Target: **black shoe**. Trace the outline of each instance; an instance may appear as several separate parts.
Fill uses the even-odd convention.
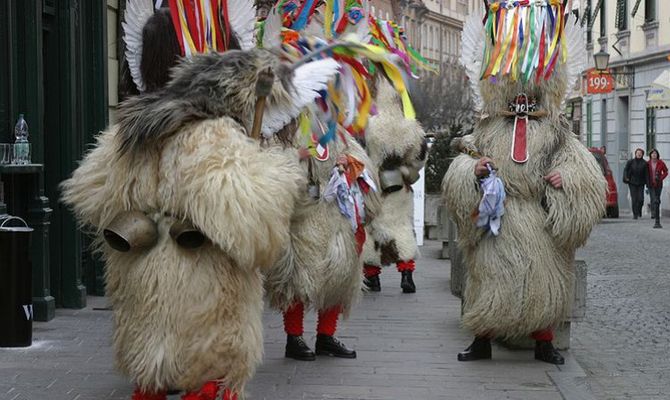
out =
[[[535,350],[535,359],[538,360],[557,365],[563,365],[565,361],[563,356],[555,349],[551,341],[536,341]]]
[[[368,289],[372,292],[380,292],[381,290],[380,280],[379,275],[373,275],[375,276],[367,277],[364,281],[364,282]]]
[[[662,228],[662,224],[661,226],[660,222],[656,222],[654,226],[653,227],[653,228],[658,229]]]
[[[315,354],[309,347],[306,343],[302,336],[287,335],[287,342],[286,346],[285,357],[303,361],[314,361],[316,358]]]
[[[325,355],[342,358],[348,358],[353,359],[357,356],[355,351],[347,348],[343,343],[333,336],[322,334],[318,334],[316,339],[315,350],[317,355]]]
[[[475,337],[475,339],[471,345],[467,349],[462,352],[458,353],[458,361],[471,361],[485,359],[491,359],[491,343],[490,339],[478,337]]]
[[[412,272],[413,271],[402,271],[401,274],[402,274],[401,283],[401,288],[403,289],[403,293],[415,293],[416,291],[416,287],[413,281]]]
[[[635,214],[633,217],[634,220],[637,220],[638,218],[637,214],[636,216]]]

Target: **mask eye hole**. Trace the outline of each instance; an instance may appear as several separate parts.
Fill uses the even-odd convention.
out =
[[[205,235],[196,228],[188,221],[178,221],[173,223],[169,231],[170,237],[181,247],[188,249],[193,249],[201,247],[205,243],[206,239]]]
[[[152,247],[155,245],[158,239],[158,230],[155,222],[143,213],[138,211],[127,211],[118,214],[112,221],[107,228],[103,230],[103,235],[105,240],[111,248],[120,252],[128,252],[132,250],[144,249]]]

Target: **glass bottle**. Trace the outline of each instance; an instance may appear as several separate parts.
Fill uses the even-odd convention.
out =
[[[24,165],[31,163],[30,144],[28,141],[29,132],[27,123],[24,118],[24,114],[20,114],[19,118],[15,126],[15,137],[16,139],[13,148],[13,157],[12,162],[13,164]]]

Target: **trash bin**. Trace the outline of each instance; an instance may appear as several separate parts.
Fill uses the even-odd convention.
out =
[[[26,347],[32,345],[32,322],[33,318],[32,299],[32,264],[30,256],[30,242],[33,229],[29,227],[24,220],[18,217],[6,216],[0,218],[0,347]]]

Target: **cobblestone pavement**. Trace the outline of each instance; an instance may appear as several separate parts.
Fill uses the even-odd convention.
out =
[[[670,220],[663,221],[666,229],[652,229],[653,222],[648,216],[634,221],[631,215],[623,214],[621,218],[604,220],[593,232],[586,246],[578,252],[577,257],[586,260],[588,268],[587,314],[585,320],[573,327],[573,354],[587,373],[589,386],[598,399],[670,399],[670,338],[667,331],[670,326]]]
[[[448,292],[449,263],[435,258],[439,252],[439,242],[430,242],[423,249],[424,256],[417,264],[416,280],[419,292],[410,295],[400,293],[398,272],[387,269],[382,275],[382,293],[369,293],[354,310],[350,319],[340,323],[339,337],[359,352],[356,360],[320,358],[313,362],[290,361],[283,357],[285,340],[280,315],[270,311],[265,312],[265,357],[248,389],[248,399],[364,399],[405,400],[470,399],[474,400],[513,399],[533,400],[588,399],[583,390],[585,374],[569,352],[565,352],[567,364],[559,367],[535,361],[531,351],[510,351],[494,345],[493,360],[465,363],[456,362],[456,353],[468,345],[472,337],[460,328],[460,301]],[[57,310],[57,317],[48,323],[34,323],[34,345],[26,349],[0,349],[0,400],[129,400],[132,388],[128,381],[114,370],[111,345],[111,311],[95,310],[106,306],[106,298],[89,297],[89,306],[82,310]],[[308,312],[306,338],[313,344],[314,315]]]

